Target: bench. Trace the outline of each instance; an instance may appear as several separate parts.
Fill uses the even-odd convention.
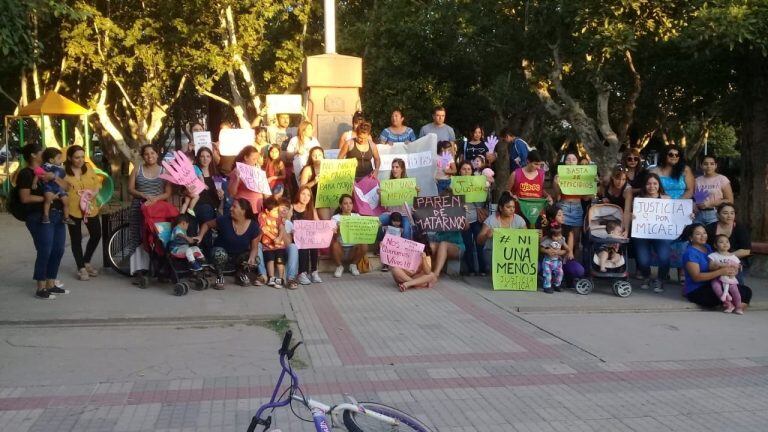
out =
[[[749,273],[751,276],[761,278],[768,278],[768,242],[752,242]]]

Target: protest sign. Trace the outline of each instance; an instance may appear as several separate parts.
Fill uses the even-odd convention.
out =
[[[691,199],[681,199],[677,200],[669,199],[635,198],[633,202],[633,216],[631,236],[635,238],[662,239],[674,240],[678,238],[686,226],[692,223],[693,205]]]
[[[413,215],[414,223],[423,231],[430,232],[459,231],[463,230],[466,224],[466,210],[464,206],[464,200],[462,196],[433,196],[429,197],[415,197],[414,202]]]
[[[379,218],[374,216],[341,216],[340,231],[342,239],[342,243],[353,245],[360,244],[365,245],[375,243],[380,224]]]
[[[544,198],[521,198],[517,201],[520,207],[520,213],[525,217],[528,222],[529,227],[532,227],[534,225],[542,211],[547,204],[547,200]]]
[[[381,204],[384,206],[397,206],[407,204],[412,205],[414,197],[416,197],[417,193],[416,189],[417,183],[415,178],[405,178],[401,179],[383,180],[380,185],[381,199]]]
[[[186,187],[193,194],[198,195],[208,187],[197,177],[193,164],[183,152],[177,150],[171,160],[161,162],[165,172],[160,174],[160,177],[172,183]]]
[[[594,195],[597,191],[597,165],[558,165],[558,184],[563,194],[570,195]]]
[[[219,151],[221,156],[236,156],[245,146],[252,145],[255,141],[255,136],[254,129],[221,129],[219,133]]]
[[[272,193],[265,173],[260,167],[248,165],[237,161],[236,166],[240,180],[249,190],[267,195],[271,195]]]
[[[407,144],[401,143],[396,143],[392,145],[384,144],[377,145],[381,163],[378,177],[380,181],[389,179],[393,159],[399,158],[404,160],[408,177],[415,178],[420,189],[419,196],[432,196],[437,195],[437,188],[434,178],[437,166],[437,136],[431,133],[427,135]]]
[[[195,151],[196,155],[200,149],[204,147],[212,150],[212,142],[211,135],[210,131],[198,131],[193,133],[193,139]]]
[[[380,245],[380,252],[381,262],[387,265],[412,271],[418,270],[421,264],[421,254],[424,250],[424,244],[399,237],[390,235],[385,235]]]
[[[266,94],[266,108],[271,116],[275,116],[278,114],[303,114],[302,99],[302,95],[282,94]]]
[[[461,195],[465,196],[465,202],[472,203],[481,203],[486,201],[487,197],[486,183],[488,179],[483,175],[473,175],[469,176],[451,176],[451,190],[454,195]]]
[[[384,210],[380,205],[379,186],[379,181],[375,178],[367,176],[354,184],[354,192],[353,196],[355,204],[355,211],[361,215],[366,216],[378,216],[382,214]]]
[[[335,221],[329,220],[293,220],[294,227],[294,231],[293,235],[294,241],[298,249],[322,249],[330,246],[336,227]]]
[[[334,208],[338,206],[338,201],[341,195],[346,194],[352,194],[353,190],[357,160],[353,159],[333,160],[323,159],[321,163],[321,167],[319,176],[318,189],[315,206],[317,208]]]
[[[339,156],[340,149],[325,149],[324,152],[324,159],[338,159],[338,154]]]
[[[492,273],[494,290],[537,291],[537,282],[539,242],[539,236],[537,230],[527,229],[517,229],[495,228],[493,234]]]

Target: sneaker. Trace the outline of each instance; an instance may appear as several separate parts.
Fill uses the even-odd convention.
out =
[[[384,272],[388,272],[389,270],[389,266],[385,264],[382,264],[382,266],[381,271]]]
[[[744,314],[744,310],[741,308],[736,308],[734,311],[735,314],[738,315],[742,315]]]
[[[42,224],[50,224],[50,220],[49,217],[45,216],[42,216],[41,221]],[[54,297],[55,299],[55,296]]]
[[[323,281],[319,275],[319,273],[317,270],[311,273],[311,282],[314,283],[322,283]]]
[[[334,277],[337,278],[341,278],[344,270],[344,267],[342,266],[337,266],[334,272]]]
[[[52,300],[56,298],[56,296],[51,294],[50,294],[48,290],[42,289],[44,290],[37,290],[34,296],[38,299],[48,300]]]
[[[195,213],[192,208],[188,208],[190,209],[187,209],[186,213],[193,217],[196,217]]]
[[[553,292],[554,292],[552,288],[543,288],[543,292],[549,294],[553,294]]]
[[[274,287],[276,282],[274,281],[276,280],[275,277],[269,277],[267,284],[267,286]]]
[[[359,276],[360,274],[360,273],[356,265],[357,264],[350,264],[349,269],[350,273],[354,276]]]
[[[294,290],[298,289],[298,282],[294,279],[290,279],[292,280],[288,280],[286,287],[286,288],[290,290]]]
[[[640,285],[640,289],[645,290],[646,290],[650,289],[649,280],[647,279],[642,279],[642,281]]]
[[[87,268],[81,268],[77,273],[78,280],[83,281],[88,281],[90,278],[90,276],[86,269]]]
[[[86,263],[85,265],[85,269],[89,275],[89,276],[94,277],[99,275],[99,271],[95,268],[89,263]]]
[[[657,279],[653,279],[650,284],[652,288],[654,293],[662,293],[665,291],[662,280]]]
[[[562,290],[560,285],[556,285],[554,286],[553,287],[554,291],[559,292],[563,291]]]
[[[190,270],[194,272],[197,272],[202,270],[202,265],[197,261],[195,261],[190,263]]]
[[[282,278],[275,278],[274,288],[279,289],[284,287],[283,284],[284,282]]]
[[[223,290],[224,288],[224,276],[222,275],[220,275],[216,277],[214,285],[214,289],[219,290]]]
[[[57,287],[54,286],[53,288],[49,288],[47,291],[52,294],[68,294],[71,292],[67,289],[65,289]]]
[[[64,287],[64,283],[61,281],[57,279],[55,279],[54,282],[54,287],[61,288],[63,289]]]
[[[312,282],[308,276],[306,272],[303,272],[299,274],[298,279],[298,283],[302,285],[310,285]]]
[[[69,217],[65,217],[67,218],[63,218],[62,221],[64,224],[74,226],[76,223]]]

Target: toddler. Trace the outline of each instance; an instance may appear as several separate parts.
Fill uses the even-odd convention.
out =
[[[43,182],[42,184],[44,195],[43,213],[41,222],[44,224],[50,223],[50,210],[52,202],[57,197],[63,201],[68,196],[65,190],[57,183],[56,178],[46,182],[42,180],[46,173],[52,173],[59,179],[64,179],[66,174],[63,165],[63,156],[61,151],[56,148],[50,147],[45,149],[42,155],[43,161],[43,165],[33,169],[38,180]],[[69,206],[65,202],[63,206],[63,218],[62,222],[68,225],[73,225],[76,223],[69,217]]]
[[[621,263],[621,255],[619,252],[619,243],[608,243],[601,246],[597,254],[598,258],[598,264],[601,272],[606,272],[609,263],[611,268],[618,267]],[[606,226],[607,238],[625,238],[625,233],[621,225],[614,221],[607,221]]]
[[[724,312],[729,313],[733,312],[740,315],[744,313],[743,307],[738,287],[738,281],[736,277],[723,275],[713,280],[711,284],[713,289],[725,306]],[[708,255],[711,270],[715,270],[724,267],[732,266],[738,269],[741,265],[739,258],[729,251],[730,247],[730,242],[728,237],[722,234],[715,236],[715,252]]]
[[[457,170],[454,160],[455,156],[452,141],[440,141],[437,145],[438,158],[437,163],[437,168],[435,176],[437,186],[438,194],[449,188],[451,183],[450,179],[452,175],[456,174]]]
[[[183,214],[187,213],[194,217],[195,217],[194,209],[196,205],[200,198],[199,194],[195,193],[189,188],[185,188],[184,197],[180,212]],[[196,175],[200,181],[204,183],[204,179],[202,170],[196,165],[193,165]]]
[[[562,230],[562,226],[556,221],[551,221],[544,230],[544,236],[540,244],[540,250],[544,255],[542,262],[543,292],[550,294],[553,293],[553,286],[555,291],[561,291],[560,285],[562,284],[564,274],[563,265],[563,256],[567,251],[565,239]]]
[[[176,219],[172,227],[171,239],[169,245],[171,255],[177,258],[186,258],[190,265],[191,271],[201,271],[204,257],[202,252],[198,246],[196,240],[187,235],[187,231],[191,222],[191,217],[186,214],[181,214]]]

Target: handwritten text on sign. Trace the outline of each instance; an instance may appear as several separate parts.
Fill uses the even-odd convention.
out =
[[[236,162],[236,168],[240,179],[246,187],[248,189],[254,192],[271,195],[271,190],[265,172],[260,167],[248,165],[240,162]]]
[[[416,242],[396,236],[385,235],[380,245],[380,254],[382,263],[387,265],[412,271],[417,271],[421,264],[421,255],[424,250],[424,244]]]
[[[374,216],[341,216],[340,231],[342,239],[342,243],[354,245],[359,244],[365,245],[375,243],[380,224],[379,218]]]
[[[321,167],[319,176],[318,191],[316,199],[316,208],[334,208],[338,206],[339,197],[344,194],[351,194],[353,190],[357,160],[355,159],[332,160],[324,159],[321,163]]]
[[[205,147],[212,150],[212,144],[211,135],[210,131],[197,131],[193,133],[193,139],[195,151],[195,155],[201,148]]]
[[[673,240],[679,237],[685,227],[693,222],[690,216],[693,212],[692,201],[688,199],[675,200],[669,199],[635,198],[633,204],[632,238],[664,239]]]
[[[381,199],[381,204],[384,206],[397,206],[407,204],[412,205],[414,197],[417,195],[416,186],[416,179],[412,178],[405,178],[403,179],[399,179],[383,180],[380,185]]]
[[[537,269],[539,245],[539,236],[536,230],[528,229],[515,229],[495,228],[493,232],[493,245],[492,264],[493,290],[537,291]]]
[[[439,232],[450,231],[459,231],[463,230],[466,224],[466,210],[464,206],[464,200],[462,196],[435,196],[431,197],[415,197],[414,202],[413,216],[415,220],[415,224],[423,231]]]
[[[298,249],[322,249],[330,246],[336,227],[335,221],[327,220],[294,220],[294,242]]]
[[[451,189],[455,195],[465,195],[465,201],[471,203],[481,203],[486,201],[487,197],[486,185],[487,179],[484,175],[473,176],[455,176],[451,177]]]
[[[594,195],[597,191],[597,165],[558,165],[558,184],[562,192],[567,195]]]

